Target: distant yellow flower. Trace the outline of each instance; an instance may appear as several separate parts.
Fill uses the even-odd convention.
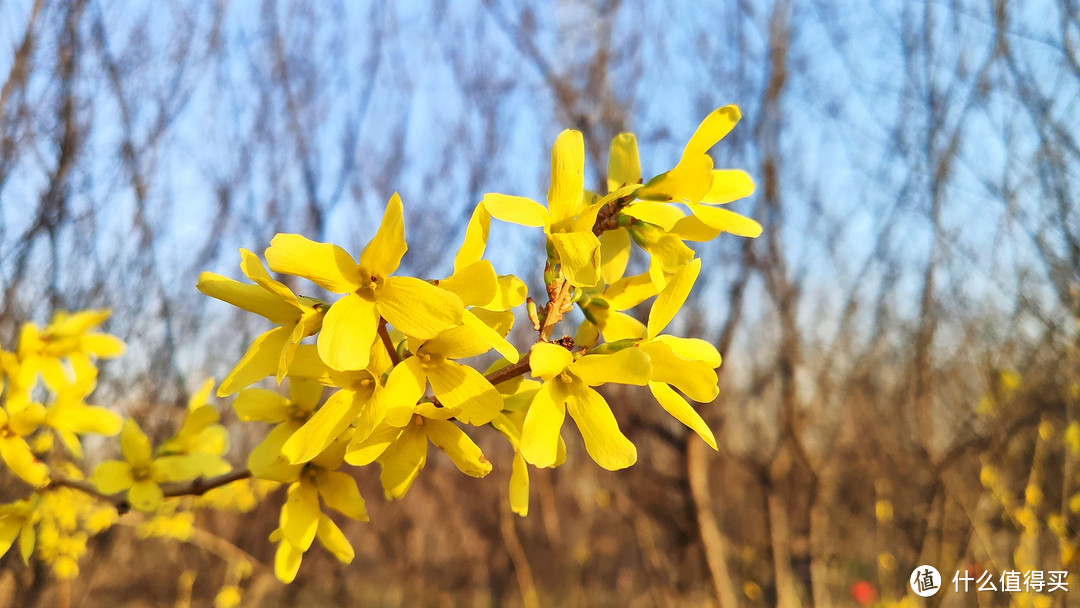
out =
[[[362,252],[357,263],[346,251],[335,245],[311,241],[297,234],[277,234],[266,251],[267,260],[272,270],[305,278],[333,293],[347,294],[332,305],[326,315],[317,341],[319,356],[334,370],[361,370],[367,367],[371,346],[376,338],[380,316],[405,334],[421,339],[433,338],[441,331],[462,323],[463,303],[457,295],[416,278],[391,276],[397,269],[406,250],[402,204],[396,192],[387,205],[382,222],[376,234]]]
[[[39,374],[49,389],[54,391],[78,381],[75,375],[81,369],[93,369],[93,357],[114,357],[123,353],[124,343],[111,335],[91,331],[103,322],[109,315],[109,311],[84,311],[74,314],[59,312],[55,315],[52,323],[43,329],[32,323],[26,323],[21,327],[18,345],[14,352],[0,351],[0,370],[7,379],[5,394],[9,409],[19,409],[31,401],[31,392],[36,388]]]
[[[152,459],[152,448],[149,440],[134,420],[129,418],[125,422],[120,434],[121,448],[124,461],[108,460],[98,465],[91,479],[103,494],[114,494],[127,490],[129,501],[134,508],[144,511],[154,511],[163,504],[164,496],[160,483],[185,481],[200,475],[198,463],[185,456],[164,456]]]
[[[72,361],[72,369],[75,373],[74,382],[66,382],[55,389],[55,399],[46,409],[42,424],[55,430],[67,450],[75,457],[81,459],[83,455],[82,448],[78,435],[91,433],[112,436],[120,432],[123,420],[120,415],[104,407],[85,404],[85,400],[93,391],[96,385],[97,369],[88,363]]]
[[[878,522],[883,524],[891,522],[893,518],[893,506],[890,501],[883,499],[879,499],[875,504],[875,516]]]
[[[186,456],[198,471],[198,475],[209,476],[223,474],[232,468],[224,458],[229,446],[227,429],[219,423],[220,415],[216,407],[208,401],[215,380],[209,377],[191,397],[180,430],[175,435],[160,446],[157,452],[158,456]]]
[[[1080,422],[1076,421],[1072,421],[1067,426],[1064,434],[1063,441],[1068,451],[1075,456],[1080,454]]]
[[[356,466],[363,466],[376,461],[382,466],[380,479],[388,499],[398,499],[404,496],[426,462],[429,441],[448,455],[461,472],[474,477],[483,477],[491,471],[492,467],[479,448],[463,430],[448,420],[459,413],[455,408],[440,408],[427,401],[414,406],[411,418],[403,428],[384,423],[362,442],[354,442],[348,446],[344,461]]]
[[[241,589],[236,585],[224,585],[216,595],[214,601],[214,608],[235,608],[241,605],[242,601]]]
[[[281,381],[302,339],[319,331],[323,322],[324,304],[316,299],[296,295],[284,284],[272,278],[256,255],[249,250],[241,249],[241,268],[246,277],[254,281],[254,285],[242,283],[210,272],[201,272],[197,285],[201,292],[259,315],[279,325],[257,337],[223,381],[218,391],[218,396],[227,396],[271,374]]]
[[[38,403],[31,403],[15,411],[10,411],[4,407],[0,407],[0,457],[13,473],[28,483],[36,487],[41,487],[49,483],[49,468],[35,457],[25,438],[37,430],[46,418],[46,409]]]
[[[648,383],[650,371],[649,356],[639,349],[631,347],[608,355],[586,355],[576,359],[570,351],[556,344],[542,342],[534,345],[529,361],[533,376],[540,378],[545,382],[534,397],[524,421],[520,444],[521,451],[526,461],[538,467],[550,467],[556,463],[560,431],[567,411],[578,426],[589,454],[598,465],[609,470],[617,470],[633,465],[637,458],[636,448],[622,433],[610,408],[601,395],[591,387],[611,382],[644,385]]]
[[[36,536],[34,526],[38,516],[35,508],[37,497],[29,498],[0,506],[0,557],[4,556],[18,537],[20,544],[20,554],[23,562],[27,563],[34,548]]]

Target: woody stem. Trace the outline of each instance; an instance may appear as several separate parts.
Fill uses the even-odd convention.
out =
[[[382,341],[394,366],[400,363],[400,358],[386,327],[386,320],[380,317],[378,329],[378,333]]]
[[[199,477],[184,483],[165,484],[162,489],[164,497],[200,496],[213,489],[241,480],[249,478],[253,475],[248,469],[242,469],[212,477]],[[53,479],[44,490],[66,487],[80,491],[109,503],[122,515],[131,509],[125,493],[110,495],[102,493],[90,481],[71,479]]]

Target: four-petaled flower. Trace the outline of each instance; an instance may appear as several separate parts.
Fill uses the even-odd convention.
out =
[[[368,366],[370,348],[376,338],[380,317],[407,335],[422,339],[434,338],[441,331],[462,323],[463,303],[457,295],[417,278],[391,276],[397,269],[407,249],[404,237],[403,211],[400,197],[395,193],[388,203],[379,229],[356,261],[343,249],[335,245],[315,242],[296,234],[280,234],[274,237],[265,255],[270,268],[277,272],[303,277],[331,292],[346,295],[333,304],[327,312],[317,341],[319,356],[334,370],[362,370]]]
[[[114,494],[127,490],[129,503],[138,510],[150,512],[155,511],[163,503],[164,493],[160,483],[185,481],[192,479],[200,474],[198,462],[183,455],[152,457],[152,447],[148,438],[133,419],[126,419],[120,433],[121,449],[124,460],[108,460],[98,465],[93,474],[92,481],[103,494]]]
[[[557,344],[540,342],[533,347],[529,361],[532,374],[544,381],[529,407],[523,426],[519,448],[527,462],[539,467],[550,467],[556,465],[560,431],[567,411],[578,426],[589,454],[598,465],[609,470],[618,470],[635,464],[637,457],[636,448],[622,433],[608,404],[593,387],[607,383],[645,385],[649,382],[650,365],[648,355],[639,349],[631,347],[609,354],[584,355],[576,359],[570,351]]]

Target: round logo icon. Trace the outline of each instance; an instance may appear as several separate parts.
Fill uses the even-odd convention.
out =
[[[919,565],[912,573],[909,580],[910,585],[915,594],[921,597],[930,597],[937,593],[941,587],[942,581],[941,576],[937,569],[929,565]]]

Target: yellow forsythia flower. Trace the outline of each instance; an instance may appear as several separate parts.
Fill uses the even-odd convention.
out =
[[[422,339],[432,338],[442,331],[461,323],[464,309],[461,299],[455,294],[417,278],[391,276],[397,269],[406,250],[402,204],[396,192],[388,203],[380,228],[356,261],[343,249],[335,245],[311,241],[297,234],[277,234],[265,254],[268,264],[274,271],[305,278],[333,293],[347,294],[327,310],[317,341],[319,355],[325,363],[335,370],[362,370],[368,366],[370,349],[376,338],[380,317],[407,335]]]

